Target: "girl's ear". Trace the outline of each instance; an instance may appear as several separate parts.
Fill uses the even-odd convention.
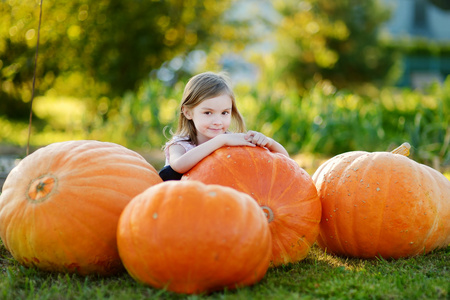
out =
[[[192,115],[191,110],[183,106],[182,108],[182,112],[187,119],[190,120],[192,119]]]

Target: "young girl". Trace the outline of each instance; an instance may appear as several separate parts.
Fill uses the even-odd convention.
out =
[[[225,146],[237,146],[264,147],[273,152],[277,152],[289,156],[284,147],[274,140],[256,131],[249,131],[245,133],[245,123],[236,106],[235,97],[227,78],[224,74],[218,74],[210,72],[205,72],[192,77],[187,84],[184,91],[180,108],[180,114],[177,129],[171,140],[167,142],[164,148],[166,159],[166,165],[159,173],[163,180],[180,180],[182,175],[193,167],[204,158],[219,148]],[[233,120],[236,128],[236,133],[229,132],[229,128]]]

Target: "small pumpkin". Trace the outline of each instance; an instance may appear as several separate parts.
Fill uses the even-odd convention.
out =
[[[69,141],[49,145],[39,149],[26,157],[12,170],[6,179],[0,199],[0,236],[4,245],[16,260],[26,266],[35,266],[43,270],[74,273],[83,275],[92,274],[109,275],[123,270],[116,244],[116,234],[118,219],[123,209],[132,198],[150,186],[162,182],[153,166],[137,153],[117,144],[95,141]]]
[[[266,274],[269,264],[271,245],[271,238],[266,219],[259,207],[250,196],[226,187],[215,185],[208,185],[195,181],[186,182],[168,181],[151,187],[133,199],[124,210],[119,221],[117,236],[119,252],[123,262],[130,275],[138,281],[155,287],[186,294],[209,292],[226,288],[231,289],[256,283]]]
[[[322,217],[318,245],[329,252],[344,256],[367,258],[382,257],[387,259],[392,258],[410,257],[450,245],[450,181],[437,171],[425,165],[417,163],[405,156],[409,153],[410,146],[406,143],[392,152],[374,152],[354,151],[335,156],[320,166],[313,176],[322,204]]]
[[[308,254],[318,235],[321,212],[321,206],[315,186],[309,174],[305,171],[293,160],[281,154],[271,152],[265,148],[241,146],[237,147],[224,147],[217,150],[205,158],[183,176],[181,180],[196,180],[209,184],[217,184],[230,187],[248,194],[254,198],[266,214],[272,236],[272,265],[276,266],[302,260]]]

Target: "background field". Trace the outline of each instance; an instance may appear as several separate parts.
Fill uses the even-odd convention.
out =
[[[371,88],[370,93],[362,95],[352,92],[338,90],[326,82],[319,84],[304,95],[299,95],[293,90],[278,90],[262,84],[254,87],[236,86],[238,106],[245,118],[248,128],[260,131],[282,143],[296,160],[312,175],[319,163],[325,159],[344,152],[357,150],[368,151],[390,151],[404,142],[409,142],[412,146],[410,158],[430,166],[446,174],[450,168],[450,78],[443,85],[436,84],[426,92],[395,88]],[[53,142],[75,139],[93,139],[118,143],[143,154],[157,169],[161,168],[164,160],[161,148],[166,140],[164,133],[170,137],[170,129],[175,129],[176,125],[178,105],[184,86],[183,82],[171,88],[156,80],[148,80],[137,93],[128,93],[117,109],[117,113],[113,114],[105,121],[97,114],[90,115],[83,101],[77,99],[42,97],[36,99],[33,112],[41,118],[32,127],[31,144],[34,149]],[[26,122],[16,122],[0,117],[0,134],[3,138],[0,147],[0,155],[13,154],[19,157],[24,156],[27,142],[28,126]]]

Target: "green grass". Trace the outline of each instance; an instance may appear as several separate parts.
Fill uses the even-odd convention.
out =
[[[271,269],[260,282],[252,286],[230,291],[217,292],[207,295],[183,295],[155,289],[138,283],[125,273],[105,278],[94,276],[82,277],[75,275],[46,273],[33,268],[26,268],[18,264],[1,245],[0,299],[168,299],[450,299],[450,247],[412,258],[389,261],[381,259],[368,260],[341,258],[326,253],[314,246],[309,255],[301,262]]]

